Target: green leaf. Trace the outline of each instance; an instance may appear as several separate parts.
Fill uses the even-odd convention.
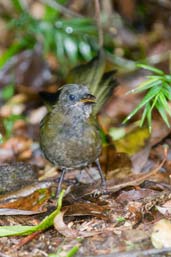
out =
[[[7,139],[10,138],[10,137],[12,133],[13,126],[16,121],[22,119],[23,119],[25,118],[21,115],[17,115],[14,114],[10,115],[10,116],[3,119],[3,123],[6,131],[6,137]]]
[[[84,17],[82,18],[73,18],[69,20],[69,21],[65,19],[61,20],[63,24],[63,25],[68,26],[68,25],[72,26],[70,25],[77,27],[83,27],[88,26],[93,24],[92,19]]]
[[[44,16],[43,18],[46,20],[52,21],[52,22],[59,16],[59,12],[50,6],[46,6]]]
[[[24,7],[22,1],[18,0],[11,0],[12,3],[15,8],[18,12],[23,12],[24,11]]]
[[[92,19],[82,18],[73,18],[75,19],[70,19],[69,21],[65,19],[66,20],[63,20],[61,19],[56,22],[55,23],[56,28],[59,30],[61,30],[66,33],[76,35],[82,36],[81,35],[85,37],[85,33],[88,35],[97,35],[97,29],[95,25],[93,24]]]
[[[88,61],[92,58],[92,54],[90,45],[87,43],[83,41],[80,41],[79,44],[79,50],[81,54],[84,58],[87,62]]]
[[[71,257],[75,255],[78,251],[79,250],[79,246],[74,246],[66,255],[66,257]]]
[[[78,51],[77,42],[70,37],[65,37],[64,40],[64,47],[68,57],[70,60],[72,64],[76,64],[78,57]]]
[[[171,83],[171,75],[165,75],[164,78],[166,82]]]
[[[167,83],[163,83],[162,91],[164,95],[165,95],[168,100],[171,100],[171,88],[169,84]]]
[[[124,123],[125,123],[133,117],[141,108],[149,102],[150,102],[151,99],[161,90],[160,87],[153,87],[153,89],[152,87],[148,93],[147,93],[143,99],[138,105],[126,118],[123,122]]]
[[[14,94],[14,86],[15,85],[11,84],[6,86],[2,89],[1,95],[2,93],[2,98],[5,100],[7,100],[11,98]]]
[[[153,72],[159,75],[164,75],[164,72],[162,70],[152,67],[154,66],[150,66],[143,64],[137,64],[137,67],[139,67]]]
[[[170,128],[170,125],[168,120],[167,115],[164,108],[163,107],[159,99],[158,100],[156,103],[156,108],[159,112],[166,125]]]
[[[140,127],[142,127],[146,118],[147,118],[147,114],[148,112],[151,108],[151,107],[150,103],[147,103],[144,109],[143,114],[140,121]]]
[[[125,218],[121,216],[117,217],[116,216],[116,221],[119,222],[124,222],[125,220]]]
[[[62,33],[60,33],[57,31],[55,35],[56,45],[56,54],[58,58],[58,62],[59,61],[62,63],[66,62],[65,61],[65,56],[63,42],[63,38]]]
[[[30,234],[36,231],[34,228],[34,226],[26,226],[16,225],[14,226],[0,226],[0,237],[8,236],[19,235],[25,235]]]
[[[130,90],[127,94],[135,93],[139,93],[149,89],[154,86],[159,86],[162,82],[156,78],[151,78],[153,79],[149,79],[142,83],[136,88],[132,90]]]
[[[22,47],[22,44],[18,43],[13,43],[8,49],[8,50],[3,53],[0,57],[0,69],[7,61],[7,60],[17,53]]]
[[[159,98],[163,106],[163,107],[170,116],[171,116],[171,112],[167,101],[163,93],[161,92],[159,96]]]
[[[77,246],[72,247],[71,250],[68,251],[65,255],[65,257],[71,257],[75,255],[79,249],[79,246],[75,245]],[[57,257],[61,256],[62,249],[60,247],[56,253],[52,253],[47,256],[49,257]]]
[[[48,216],[44,218],[41,223],[35,226],[24,226],[20,225],[10,226],[0,226],[0,237],[8,236],[21,235],[27,235],[37,231],[41,231],[46,229],[53,225],[53,221],[56,215],[58,215],[61,209],[62,205],[62,201],[64,194],[64,189],[60,194],[58,199],[57,208],[57,209]]]
[[[1,133],[0,134],[0,144],[4,143],[3,142],[3,137]]]
[[[152,127],[151,123],[152,125],[152,108],[150,108],[147,113],[147,118],[149,131],[151,134]]]

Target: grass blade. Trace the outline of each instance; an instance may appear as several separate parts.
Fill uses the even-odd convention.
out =
[[[60,194],[58,199],[57,208],[57,209],[48,216],[43,219],[38,225],[34,226],[24,226],[20,225],[12,226],[0,226],[0,237],[8,236],[21,235],[27,235],[37,231],[41,231],[46,229],[53,225],[53,221],[56,215],[59,214],[60,211],[62,206],[62,201],[64,194],[64,189]]]
[[[164,108],[163,107],[160,101],[160,99],[158,99],[158,101],[156,103],[156,108],[160,114],[166,125],[170,128],[170,125],[168,120],[167,115]]]
[[[149,102],[150,102],[151,99],[154,98],[155,95],[160,91],[160,87],[153,87],[145,96],[143,99],[138,105],[126,118],[123,122],[124,123],[125,123],[133,117],[141,108]]]
[[[129,91],[127,94],[134,93],[139,93],[149,89],[154,86],[159,86],[161,84],[161,80],[160,82],[157,78],[152,78],[154,79],[151,79],[141,83],[138,87],[134,89]]]
[[[164,72],[162,70],[155,68],[154,67],[143,64],[137,64],[137,67],[139,67],[150,71],[155,73],[159,75],[164,75]]]

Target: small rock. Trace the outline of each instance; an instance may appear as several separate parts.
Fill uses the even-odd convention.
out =
[[[4,194],[4,193],[16,190],[37,180],[37,174],[36,172],[30,164],[21,162],[17,162],[19,163],[6,164],[0,165],[0,194]]]

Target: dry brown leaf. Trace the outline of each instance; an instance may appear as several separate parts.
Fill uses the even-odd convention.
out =
[[[104,215],[105,211],[109,210],[109,206],[100,206],[94,203],[88,203],[76,202],[72,204],[63,208],[66,210],[65,215],[68,216],[86,216],[88,215],[97,217],[102,219],[106,219],[106,216]]]
[[[121,191],[121,192],[116,199],[116,201],[122,203],[126,201],[126,202],[139,200],[149,196],[150,195],[155,195],[156,193],[156,191],[149,189],[139,188],[141,189],[134,189],[127,191]]]
[[[64,236],[70,238],[74,238],[78,236],[78,231],[70,228],[65,224],[63,219],[64,215],[64,212],[60,212],[54,219],[54,226],[57,231]]]
[[[29,212],[35,212],[33,214],[43,212],[47,211],[46,210],[45,205],[47,201],[50,197],[50,189],[53,183],[51,182],[40,182],[38,183],[33,183],[32,185],[26,186],[21,189],[17,191],[0,196],[0,206],[1,210],[0,211],[0,215],[5,215],[2,213],[4,213],[2,209],[9,209],[9,211],[6,215],[9,213],[10,216],[12,212],[13,212],[17,213],[15,215],[21,214],[22,215],[30,215],[31,213]]]
[[[6,216],[13,215],[24,215],[28,216],[29,215],[39,214],[46,211],[46,209],[42,209],[42,211],[40,210],[35,211],[23,210],[17,209],[7,208],[3,208],[1,209],[0,207],[0,216],[4,216],[8,215]]]
[[[22,197],[10,202],[11,201],[3,202],[5,203],[0,203],[0,208],[5,208],[23,210],[34,211],[38,211],[38,210],[42,212],[42,211],[46,211],[46,209],[43,209],[43,206],[45,202],[46,202],[50,195],[48,189],[44,189],[43,191],[42,189],[36,191],[32,194],[27,196],[28,197]]]

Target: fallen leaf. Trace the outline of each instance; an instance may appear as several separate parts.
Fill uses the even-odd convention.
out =
[[[157,210],[161,213],[166,216],[171,214],[171,200],[167,201],[164,205],[160,206],[158,206],[156,205]]]
[[[78,235],[78,231],[70,228],[65,224],[63,219],[64,215],[65,212],[60,212],[54,219],[54,226],[57,231],[61,234],[66,237],[73,238],[77,237]]]
[[[20,225],[8,226],[0,226],[0,237],[8,236],[21,235],[28,235],[38,231],[42,231],[45,230],[53,225],[54,218],[59,214],[62,206],[62,200],[64,195],[64,191],[62,191],[59,196],[56,210],[51,213],[50,215],[45,217],[38,225],[32,226],[24,226]]]
[[[1,209],[0,207],[0,216],[4,216],[8,215],[6,216],[13,215],[24,215],[28,216],[29,215],[40,214],[40,213],[45,211],[46,210],[38,211],[40,210],[36,211],[23,210],[17,209],[7,208],[3,208]]]
[[[158,249],[162,248],[171,247],[171,222],[169,220],[165,219],[162,219],[160,220],[154,224],[151,236],[151,240],[154,247]]]
[[[120,175],[121,177],[121,174],[130,173],[131,171],[132,164],[129,156],[128,155],[128,154],[121,152],[116,152],[116,150],[113,144],[110,143],[110,144],[105,145],[102,149],[102,153],[100,157],[100,163],[103,171],[110,177],[118,175],[118,173],[120,173]],[[122,172],[119,172],[121,169],[122,169]],[[111,174],[111,173],[115,173],[116,174]],[[124,172],[123,170],[124,168]]]
[[[13,215],[18,215],[19,213],[22,215],[29,215],[37,213],[44,212],[46,211],[45,205],[51,194],[51,186],[55,183],[51,182],[46,182],[41,181],[43,182],[38,182],[31,184],[33,185],[28,185],[19,190],[4,194],[4,195],[0,196],[0,215]],[[6,208],[6,214],[3,213]]]
[[[121,191],[119,195],[117,196],[116,201],[121,203],[126,202],[139,200],[149,196],[150,195],[154,195],[157,193],[154,190],[141,188],[139,189],[134,189],[127,191]]]
[[[144,172],[144,167],[146,164],[148,160],[150,152],[151,147],[149,143],[145,143],[147,144],[139,151],[132,156],[131,155],[132,167],[133,172],[139,173],[140,172],[143,170]]]
[[[38,213],[47,211],[45,207],[44,209],[44,205],[50,197],[50,193],[48,189],[38,189],[40,190],[35,190],[35,192],[31,194],[26,197],[21,197],[12,201],[7,201],[2,203],[0,200],[0,208],[2,208],[17,209],[21,211],[19,212],[26,211],[31,211],[35,212],[36,211]],[[26,212],[23,212],[23,216],[25,214],[26,216]]]
[[[105,211],[106,213],[109,209],[109,206],[100,206],[95,203],[88,203],[80,202],[76,202],[72,204],[64,207],[64,210],[66,210],[65,215],[66,216],[86,216],[88,215],[98,217],[96,218],[106,219]]]
[[[119,140],[116,140],[114,144],[118,152],[125,152],[129,154],[130,155],[132,155],[136,153],[141,150],[148,141],[149,139],[149,132],[148,128],[136,128],[136,129],[132,131]]]

